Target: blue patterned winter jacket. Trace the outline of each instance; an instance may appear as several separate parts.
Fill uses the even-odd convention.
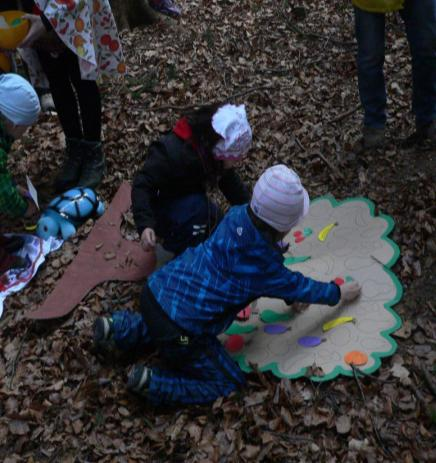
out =
[[[216,335],[227,329],[239,311],[252,301],[263,296],[301,302],[334,305],[340,300],[340,288],[334,283],[327,283],[316,281],[297,272],[293,272],[284,266],[282,253],[269,243],[254,225],[248,214],[248,204],[231,208],[212,235],[208,240],[194,248],[189,248],[181,255],[153,274],[148,281],[149,286],[157,301],[165,312],[179,327],[193,335]]]

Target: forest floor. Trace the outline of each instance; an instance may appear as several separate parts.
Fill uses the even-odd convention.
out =
[[[240,173],[251,186],[264,168],[280,161],[296,169],[312,197],[331,193],[338,199],[364,195],[376,203],[379,211],[391,215],[397,224],[392,237],[401,247],[401,256],[394,269],[405,289],[404,297],[395,309],[405,323],[395,336],[399,347],[394,356],[384,359],[375,376],[358,379],[341,377],[326,383],[312,383],[309,379],[280,380],[269,374],[248,374],[248,389],[209,406],[156,410],[125,391],[127,361],[103,361],[91,353],[91,325],[98,315],[126,307],[137,308],[140,284],[106,283],[93,290],[68,318],[51,323],[36,323],[25,319],[25,312],[37,306],[52,289],[91,228],[88,222],[64,248],[48,257],[47,262],[27,289],[7,300],[0,324],[0,459],[5,462],[168,461],[382,462],[436,462],[436,311],[435,290],[436,220],[435,151],[402,150],[400,143],[414,128],[411,112],[411,63],[402,21],[390,14],[387,26],[386,72],[389,95],[389,140],[386,149],[364,154],[356,152],[362,117],[357,90],[353,12],[348,0],[297,3],[268,0],[185,0],[181,21],[164,20],[144,29],[122,34],[129,72],[124,81],[103,81],[105,151],[108,158],[108,174],[99,192],[109,202],[123,180],[131,180],[142,161],[149,143],[170,128],[182,112],[197,104],[230,100],[246,104],[254,135],[254,146]],[[50,183],[61,161],[63,141],[56,117],[45,115],[11,154],[11,169],[21,179],[28,172],[41,190]]]

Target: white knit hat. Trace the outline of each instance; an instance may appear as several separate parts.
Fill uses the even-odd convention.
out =
[[[248,122],[244,105],[238,106],[227,104],[217,110],[212,119],[212,126],[216,133],[220,135],[223,139],[216,144],[213,150],[213,156],[219,160],[235,160],[244,157],[248,152],[251,146],[252,138],[252,131]]]
[[[37,119],[41,109],[39,99],[34,89],[29,82],[17,74],[9,73],[0,75],[0,113],[9,120],[16,125],[27,126],[32,125]]]
[[[258,180],[254,188],[250,206],[255,215],[279,232],[287,232],[294,226],[308,213],[310,200],[307,192],[302,185],[299,177],[295,172],[284,165],[277,165],[267,169]]]

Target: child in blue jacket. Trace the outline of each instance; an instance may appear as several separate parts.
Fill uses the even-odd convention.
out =
[[[129,374],[128,388],[145,396],[154,404],[183,404],[206,403],[231,393],[245,384],[244,375],[216,337],[228,328],[240,310],[259,297],[281,298],[290,301],[333,305],[354,299],[360,292],[360,286],[355,282],[343,285],[341,289],[334,283],[326,283],[313,280],[284,266],[282,251],[277,244],[309,211],[309,198],[296,173],[282,164],[266,170],[256,184],[250,204],[232,207],[209,239],[195,248],[190,248],[151,276],[145,286],[141,298],[141,313],[126,311],[115,312],[110,318],[100,316],[94,324],[94,341],[98,347],[109,342],[124,350],[137,350],[147,345],[158,347],[164,365],[158,368],[135,365]]]

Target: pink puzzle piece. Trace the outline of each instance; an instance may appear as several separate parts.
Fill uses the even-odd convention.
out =
[[[47,319],[58,318],[66,315],[72,311],[95,286],[106,281],[135,281],[145,278],[154,270],[156,263],[156,257],[154,253],[146,253],[137,242],[128,241],[123,238],[120,229],[123,215],[131,206],[131,187],[125,181],[120,187],[104,215],[97,221],[93,229],[85,241],[80,247],[78,254],[67,269],[54,289],[39,308],[27,314],[29,319]]]

